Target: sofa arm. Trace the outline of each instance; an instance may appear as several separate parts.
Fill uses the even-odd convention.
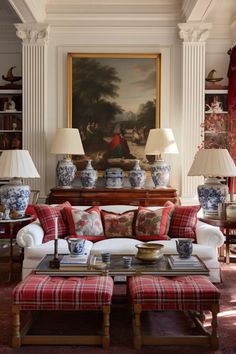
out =
[[[224,236],[222,232],[220,231],[218,227],[212,226],[203,222],[199,221],[197,221],[196,230],[196,235],[197,243],[215,247],[216,248],[217,248],[221,247],[224,243]]]
[[[38,220],[34,222],[25,226],[19,230],[16,236],[16,241],[19,246],[23,248],[32,247],[41,244],[43,239],[44,233],[44,231],[41,226]]]

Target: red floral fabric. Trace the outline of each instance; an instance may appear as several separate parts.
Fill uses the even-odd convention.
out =
[[[70,235],[76,235],[91,241],[97,241],[105,239],[104,235],[103,226],[101,218],[101,212],[99,208],[95,206],[90,208],[86,210],[82,210],[68,207],[64,208],[64,210],[69,226],[69,231]]]
[[[174,203],[173,205],[173,213],[171,219],[168,235],[173,238],[179,238],[177,237],[186,238],[191,238],[195,240],[196,240],[196,232],[197,214],[201,207],[200,205],[192,206],[174,206]],[[168,202],[164,205],[170,205],[170,202]]]
[[[107,238],[122,237],[134,237],[133,227],[135,214],[135,211],[129,211],[119,214],[121,213],[116,213],[104,211],[102,211],[102,216],[104,225],[105,233],[105,237]]]
[[[167,235],[169,227],[171,215],[172,207],[165,208],[161,208],[154,210],[147,209],[142,207],[140,207],[137,214],[135,230],[136,234],[136,238],[143,241],[160,240],[167,239]]]
[[[62,213],[62,209],[65,207],[71,206],[70,202],[66,202],[57,206],[53,206],[44,204],[36,204],[34,207],[41,225],[44,231],[44,234],[43,243],[47,242],[55,238],[55,225],[54,220],[56,216],[58,219],[58,236],[59,238],[63,238],[69,234],[69,230],[67,222]]]

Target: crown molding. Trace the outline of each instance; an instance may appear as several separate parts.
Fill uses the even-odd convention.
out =
[[[45,11],[46,0],[8,0],[15,11],[23,23],[30,22],[43,22],[45,19],[46,14]]]

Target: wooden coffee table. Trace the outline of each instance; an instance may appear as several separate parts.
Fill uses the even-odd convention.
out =
[[[196,256],[193,257],[198,258],[201,266],[197,268],[191,268],[187,266],[180,269],[172,269],[169,260],[170,255],[165,255],[160,259],[153,262],[148,262],[137,259],[134,255],[128,255],[132,257],[132,265],[129,269],[124,267],[122,257],[125,255],[119,255],[111,254],[111,264],[101,265],[101,256],[91,256],[88,265],[78,266],[66,269],[54,269],[50,268],[49,263],[52,259],[54,255],[46,255],[39,264],[35,270],[36,275],[65,276],[89,276],[109,274],[111,276],[123,276],[146,275],[171,276],[192,275],[209,275],[209,270],[201,260]],[[59,255],[60,260],[64,255]]]

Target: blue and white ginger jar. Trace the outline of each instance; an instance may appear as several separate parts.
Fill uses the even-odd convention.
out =
[[[120,168],[109,168],[105,170],[104,176],[106,180],[106,187],[109,188],[122,188],[124,179],[124,171]]]
[[[207,178],[204,185],[199,185],[197,189],[198,191],[198,196],[200,205],[201,204],[203,211],[205,215],[218,215],[218,205],[225,202],[227,198],[228,192],[228,186],[220,183],[219,179],[210,177],[212,178]]]
[[[157,187],[166,187],[169,185],[170,173],[171,170],[170,165],[169,165],[163,160],[156,160],[152,166],[151,167],[151,174],[153,182],[156,188]]]
[[[10,182],[7,184],[2,186],[1,189],[1,203],[4,209],[7,210],[13,211],[13,210],[17,212],[18,216],[23,216],[25,215],[25,211],[28,205],[31,192],[30,187],[27,185],[19,184],[15,184]]]
[[[59,182],[59,186],[68,187],[70,187],[75,177],[75,174],[77,170],[76,167],[71,160],[72,159],[65,158],[64,159],[58,162],[56,170],[57,177]]]
[[[135,160],[135,164],[133,170],[132,169],[129,173],[129,181],[132,188],[138,189],[143,188],[145,183],[146,177],[146,173],[145,171],[141,169],[139,160]]]
[[[83,188],[87,188],[90,189],[95,187],[98,176],[98,174],[96,170],[92,167],[92,160],[87,160],[87,164],[85,169],[80,172],[80,178]]]

